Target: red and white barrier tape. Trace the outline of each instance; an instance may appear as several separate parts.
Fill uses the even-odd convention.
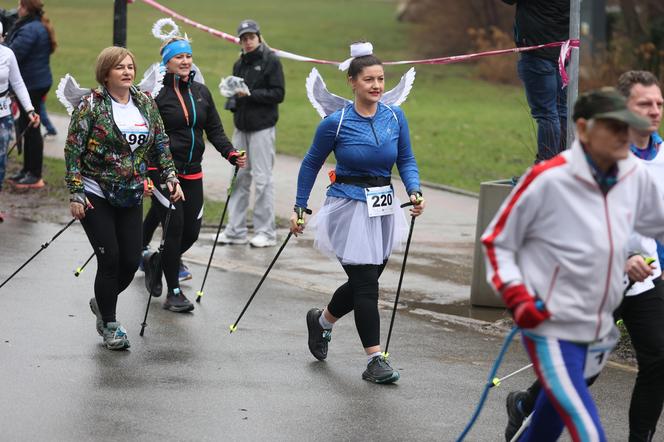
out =
[[[569,59],[571,52],[571,48],[579,48],[579,40],[566,40],[568,41],[557,42],[525,47],[521,47],[468,54],[427,59],[415,60],[394,61],[382,62],[386,65],[419,64],[448,64],[461,62],[483,57],[512,53],[525,52],[545,48],[561,46],[561,50],[558,63],[560,72],[564,85],[568,84],[568,76],[565,70],[565,63]],[[192,20],[162,5],[154,0],[142,0],[143,2],[168,15],[198,29],[217,37],[239,45],[239,39],[233,35],[214,29]],[[286,51],[272,48],[279,57],[285,58],[297,61],[307,62],[319,64],[338,65],[342,62],[313,58],[299,55]]]

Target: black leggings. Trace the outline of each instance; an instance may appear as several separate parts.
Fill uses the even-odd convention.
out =
[[[86,216],[80,221],[83,226],[96,255],[98,266],[94,286],[95,296],[104,322],[114,322],[116,318],[116,311],[117,297],[131,282],[139,264],[141,249],[141,233],[142,205],[129,208],[117,208],[112,206],[104,199],[86,192],[86,195],[94,207],[86,212]]]
[[[154,233],[161,222],[159,213],[156,208],[154,203],[151,203],[150,208],[144,219],[143,224],[143,232],[142,234],[143,238],[142,245],[144,250],[149,244],[152,240]]]
[[[42,177],[43,155],[43,138],[41,134],[40,127],[30,127],[27,130],[22,141],[24,150],[24,159],[23,172],[28,172],[37,177]],[[28,90],[30,99],[36,113],[38,114],[41,106],[42,98],[48,91],[50,87],[44,89]],[[17,131],[20,135],[29,123],[29,119],[25,110],[20,106],[21,113],[17,123]]]
[[[342,265],[348,277],[348,281],[339,287],[335,292],[327,308],[334,317],[339,318],[353,310],[357,330],[364,348],[380,345],[380,320],[377,303],[379,292],[379,285],[378,280],[384,269],[387,261],[380,265]]]
[[[164,274],[169,291],[179,287],[179,280],[178,276],[181,257],[195,242],[198,238],[202,221],[203,195],[203,184],[202,179],[192,180],[181,179],[180,184],[186,200],[174,203],[165,238],[164,248],[161,261]],[[168,211],[168,203],[164,200],[168,199],[168,191],[160,189],[158,173],[154,172],[149,173],[155,184],[155,194],[152,198],[152,205],[159,214],[163,227]],[[157,191],[162,197],[160,202],[156,195]]]
[[[622,318],[630,336],[635,351],[638,364],[638,371],[631,399],[629,411],[630,442],[651,441],[656,429],[658,420],[662,411],[664,400],[664,285],[661,281],[657,281],[657,285],[652,289],[638,295],[626,297],[617,312]]]

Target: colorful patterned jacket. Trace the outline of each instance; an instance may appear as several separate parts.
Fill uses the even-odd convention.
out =
[[[99,184],[108,202],[117,207],[132,207],[141,203],[143,192],[143,182],[146,176],[149,162],[158,166],[162,173],[162,182],[176,173],[169,147],[169,140],[164,128],[162,120],[154,100],[132,86],[130,93],[134,103],[147,122],[149,134],[145,142],[137,147],[133,152],[114,121],[112,110],[112,99],[104,88],[94,89],[90,95],[83,98],[77,109],[72,113],[65,149],[66,173],[65,180],[70,193],[80,193],[84,191],[82,176],[95,180]]]

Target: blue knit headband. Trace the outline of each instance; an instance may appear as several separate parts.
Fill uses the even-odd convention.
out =
[[[191,46],[189,42],[185,40],[177,40],[170,43],[163,48],[162,53],[162,62],[165,66],[171,58],[178,54],[185,53],[192,55],[192,50]]]

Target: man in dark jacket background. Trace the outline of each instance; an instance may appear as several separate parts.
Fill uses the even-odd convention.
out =
[[[537,154],[535,162],[548,160],[566,148],[567,105],[566,90],[562,88],[562,80],[558,68],[559,46],[520,53],[518,64],[518,74],[524,85],[527,100],[532,116],[537,122]],[[569,40],[569,22],[570,4],[569,0],[501,0],[505,3],[512,5],[516,4],[516,13],[514,27],[514,38],[517,46],[522,47]]]
[[[253,212],[254,235],[250,242],[253,247],[266,247],[276,245],[276,228],[274,218],[274,190],[272,172],[275,156],[275,128],[278,118],[278,104],[285,100],[284,78],[281,64],[277,56],[263,41],[258,24],[252,20],[245,20],[240,23],[237,33],[243,50],[240,58],[234,65],[232,75],[243,78],[249,89],[249,94],[239,93],[228,101],[226,107],[234,113],[235,131],[232,138],[232,143],[236,148],[246,150],[248,158],[247,166],[238,172],[236,184],[229,202],[229,223],[218,239],[221,244],[247,244],[247,215],[252,179],[255,184],[255,202]]]

